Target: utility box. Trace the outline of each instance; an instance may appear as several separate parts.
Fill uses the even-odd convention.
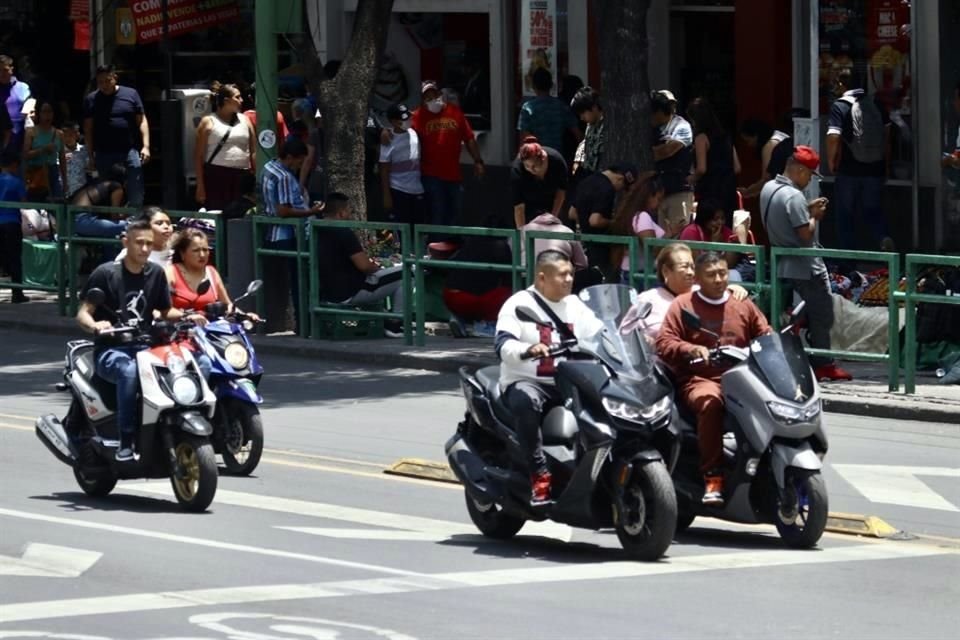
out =
[[[196,177],[194,158],[196,135],[196,130],[202,118],[211,113],[211,95],[209,90],[205,88],[181,88],[172,89],[170,93],[172,98],[179,101],[180,105],[182,128],[180,134],[180,145],[182,149],[182,174],[188,187],[195,185]]]

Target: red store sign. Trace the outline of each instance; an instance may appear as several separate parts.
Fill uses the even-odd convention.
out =
[[[190,32],[204,29],[237,19],[240,15],[236,0],[167,0],[167,31],[171,38]],[[129,4],[134,18],[137,42],[141,44],[158,41],[163,37],[164,25],[163,0],[136,0]]]

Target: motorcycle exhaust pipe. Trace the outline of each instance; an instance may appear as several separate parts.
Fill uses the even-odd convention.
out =
[[[73,467],[77,460],[77,452],[59,419],[51,413],[37,418],[35,425],[35,433],[40,440],[55,457],[66,465]]]

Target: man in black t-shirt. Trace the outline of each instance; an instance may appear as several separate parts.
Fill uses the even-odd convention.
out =
[[[86,96],[83,105],[83,124],[85,140],[93,167],[102,176],[106,175],[112,166],[118,163],[123,164],[126,170],[126,189],[129,205],[136,207],[142,206],[144,193],[143,172],[142,166],[151,160],[148,123],[141,98],[135,89],[118,85],[116,73],[112,65],[104,65],[97,68],[96,76],[97,90]]]
[[[139,323],[143,329],[152,322],[155,315],[165,317],[171,308],[169,288],[163,268],[149,261],[153,245],[153,231],[148,219],[139,219],[130,223],[122,240],[127,253],[122,261],[102,264],[93,271],[81,294],[83,301],[76,317],[79,324],[87,332],[96,334],[100,331],[113,327],[115,321],[127,326],[132,322]],[[120,446],[116,454],[117,461],[128,461],[134,458],[133,448],[136,434],[138,377],[136,353],[144,347],[98,341],[95,357],[96,375],[116,386],[117,423],[120,436]],[[87,301],[88,293],[95,288],[102,290],[106,296],[102,305],[96,306]]]
[[[589,176],[578,186],[573,206],[570,210],[570,220],[576,222],[578,231],[588,234],[606,234],[612,219],[617,192],[623,191],[635,183],[637,174],[636,167],[628,163],[616,163],[600,173]],[[613,281],[612,276],[616,271],[610,260],[610,245],[604,244],[585,242],[584,245],[590,265],[600,268],[608,282]]]
[[[356,305],[368,305],[391,297],[393,310],[399,311],[403,309],[402,266],[383,268],[368,257],[354,231],[348,228],[317,228],[320,293],[323,301]],[[350,220],[352,211],[348,196],[339,192],[330,192],[325,203],[325,217],[334,220]],[[386,322],[386,334],[390,337],[403,337],[401,323],[392,320]]]

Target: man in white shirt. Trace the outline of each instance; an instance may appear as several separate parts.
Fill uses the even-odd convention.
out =
[[[379,157],[384,209],[391,213],[391,219],[402,224],[420,224],[425,222],[425,203],[420,168],[421,153],[419,136],[412,128],[412,114],[404,104],[400,103],[390,107],[387,112],[393,135],[388,144],[381,144]]]
[[[659,129],[660,138],[653,146],[655,166],[663,182],[665,194],[658,211],[658,221],[664,230],[667,237],[677,237],[684,226],[690,222],[693,213],[694,195],[688,180],[693,159],[693,134],[692,127],[688,121],[676,114],[676,97],[668,90],[653,91],[650,100],[651,124]]]
[[[505,404],[514,416],[519,443],[528,455],[532,487],[531,506],[549,503],[551,478],[542,448],[541,421],[547,411],[561,404],[562,400],[555,386],[553,376],[558,358],[548,357],[551,346],[560,342],[560,337],[545,306],[577,336],[598,330],[600,323],[580,299],[572,295],[574,267],[565,255],[557,251],[548,250],[538,256],[535,269],[536,275],[534,285],[511,296],[500,310],[496,330],[496,351],[501,361],[500,382]],[[519,307],[539,318],[543,324],[526,323],[516,316]]]

